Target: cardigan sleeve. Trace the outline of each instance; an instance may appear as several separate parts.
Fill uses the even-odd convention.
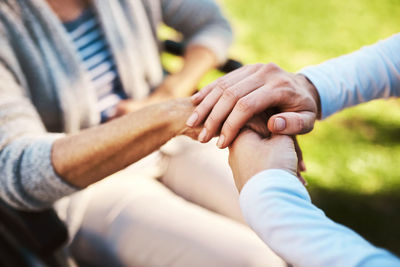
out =
[[[220,7],[212,0],[162,0],[162,6],[161,6],[164,23],[182,33],[189,45],[192,44],[200,45],[208,48],[215,54],[219,62],[222,63],[226,58],[227,53],[233,39],[232,30],[227,20],[222,14]]]
[[[56,173],[53,167],[51,159],[51,153],[53,142],[63,134],[55,134],[47,132],[37,112],[23,88],[17,81],[13,73],[2,60],[0,63],[0,197],[10,205],[16,208],[26,210],[38,210],[46,208],[50,206],[57,200],[64,196],[77,191],[77,189],[63,181]]]

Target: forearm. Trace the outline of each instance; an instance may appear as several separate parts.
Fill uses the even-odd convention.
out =
[[[365,47],[356,52],[327,61],[319,65],[305,68],[299,72],[308,78],[316,87],[321,98],[322,117],[324,118],[344,108],[375,99],[396,96],[400,96],[400,33],[394,36],[370,46]]]
[[[210,50],[206,47],[197,45],[189,45],[185,52],[184,59],[184,63],[182,68],[180,72],[181,75],[188,76],[194,81],[199,82],[204,75],[212,68],[216,67],[217,61],[216,55]]]
[[[288,262],[297,266],[375,266],[394,266],[400,263],[398,259],[386,251],[375,247],[370,244],[357,234],[351,230],[330,220],[322,211],[313,205],[306,190],[296,177],[282,170],[270,170],[256,175],[246,184],[241,193],[240,200],[242,210],[247,222],[264,241],[279,255]]]
[[[58,140],[53,144],[52,161],[56,172],[68,182],[79,187],[85,187],[109,175],[122,169],[156,150],[162,145],[172,138],[180,134],[185,130],[184,121],[193,109],[188,98],[166,102],[143,109],[114,120],[107,123]]]
[[[154,93],[147,99],[147,103],[155,103],[167,99],[192,96],[190,95],[197,91],[197,87],[200,81],[206,73],[216,65],[216,57],[212,51],[205,47],[196,45],[189,45],[185,52],[183,66],[178,72],[168,76]]]
[[[186,83],[193,86],[183,87],[179,88],[179,91],[175,93],[179,97],[184,97],[192,95],[196,89],[196,87],[200,81],[208,71],[215,67],[217,63],[217,59],[213,52],[207,48],[202,46],[196,45],[189,45],[185,51],[183,67],[178,74]]]
[[[117,117],[123,114],[125,114],[146,106],[154,104],[171,99],[191,96],[197,89],[198,84],[205,74],[216,65],[216,58],[212,51],[204,47],[195,45],[191,45],[186,50],[184,57],[184,62],[182,68],[176,73],[168,76],[152,95],[150,95],[147,99],[140,101],[129,100],[120,102],[117,111]]]

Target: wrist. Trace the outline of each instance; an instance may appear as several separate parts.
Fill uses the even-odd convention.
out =
[[[197,89],[197,87],[203,76],[203,74],[197,74],[192,71],[188,71],[182,70],[182,71],[175,74],[174,74],[172,82],[172,86],[174,87],[174,95],[177,97],[187,97],[192,95]]]
[[[278,165],[272,166],[270,164],[267,164],[259,166],[253,168],[250,167],[245,173],[242,173],[236,174],[235,179],[235,183],[238,190],[240,193],[243,188],[248,182],[249,181],[260,174],[264,173],[277,172],[282,172],[296,176],[297,176],[297,173],[290,169],[285,166]]]
[[[185,123],[188,118],[194,110],[195,106],[191,103],[190,98],[179,98],[165,102],[164,112],[164,116],[168,117],[170,127],[173,132],[174,136],[185,134],[190,130]]]
[[[298,76],[300,80],[304,87],[310,95],[314,102],[317,110],[317,118],[320,119],[321,117],[321,103],[319,94],[317,89],[315,86],[305,75],[301,74],[296,74],[297,78]]]

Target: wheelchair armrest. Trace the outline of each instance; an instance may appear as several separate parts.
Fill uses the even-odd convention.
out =
[[[171,54],[178,56],[183,56],[184,54],[185,48],[185,44],[181,42],[176,42],[171,40],[167,40],[163,42],[164,48],[165,51]],[[218,67],[218,69],[222,72],[227,73],[239,68],[242,67],[242,63],[233,59],[228,59],[225,63]]]
[[[66,242],[68,238],[68,231],[64,224],[58,217],[53,209],[49,209],[39,212],[29,212],[19,211],[9,206],[2,200],[0,200],[0,224],[6,229],[20,245],[37,254],[43,256],[49,255],[63,246]]]

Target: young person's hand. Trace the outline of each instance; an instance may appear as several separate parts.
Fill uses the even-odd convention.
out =
[[[240,191],[248,180],[261,171],[271,169],[281,169],[289,172],[295,175],[298,175],[298,161],[295,144],[293,138],[285,135],[274,135],[269,138],[263,138],[252,130],[246,129],[241,132],[229,148],[229,163],[231,167],[238,190]],[[300,175],[299,179],[304,183]]]
[[[273,133],[292,135],[306,133],[312,130],[316,119],[319,115],[319,96],[317,90],[307,78],[302,75],[286,72],[274,64],[257,64],[243,67],[218,79],[193,96],[191,101],[198,106],[187,122],[187,126],[197,126],[204,122],[204,127],[198,138],[200,142],[207,142],[221,129],[218,145],[221,148],[227,147],[234,139],[246,122],[256,114],[275,107],[279,112],[268,119],[268,130]]]

